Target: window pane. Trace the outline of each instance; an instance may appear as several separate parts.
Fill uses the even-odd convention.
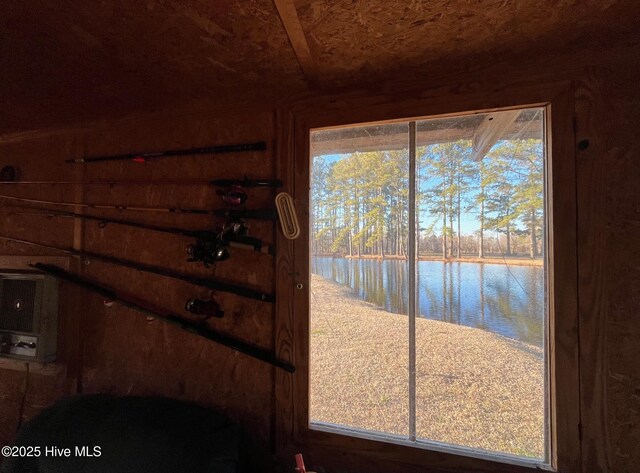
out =
[[[545,163],[544,108],[534,108],[416,121],[415,203],[409,203],[409,122],[321,130],[311,132],[311,219],[310,420],[312,428],[335,430],[428,448],[434,445],[464,447],[471,454],[476,451],[516,456],[548,463],[547,334],[545,195]],[[415,275],[408,272],[409,209],[415,205]],[[415,314],[409,314],[409,297],[416,297]],[[408,369],[415,361],[415,389]],[[415,346],[409,331],[415,316]],[[415,294],[408,294],[410,277],[415,283]],[[415,421],[410,413],[415,399]]]
[[[313,132],[311,138],[312,163],[311,198],[311,249],[312,265],[310,339],[310,418],[312,425],[334,424],[364,431],[374,431],[400,436],[408,436],[408,375],[407,268],[405,256],[407,251],[408,187],[408,123],[396,124],[348,128]]]
[[[417,277],[416,370],[417,438],[538,459],[546,459],[545,402],[545,340],[544,191],[544,164],[543,109],[528,109],[521,111],[507,111],[453,118],[426,120],[417,123],[417,209],[419,234],[417,245]]]

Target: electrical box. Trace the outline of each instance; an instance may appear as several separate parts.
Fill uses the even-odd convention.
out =
[[[16,271],[8,272],[2,271],[0,275],[0,357],[13,358],[30,361],[49,362],[56,358],[57,344],[58,284],[56,279],[41,273],[26,271]]]

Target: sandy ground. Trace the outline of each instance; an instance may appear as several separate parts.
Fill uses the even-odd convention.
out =
[[[416,324],[416,426],[418,438],[537,458],[544,457],[543,413],[544,399],[543,383],[544,371],[542,351],[538,348],[478,329],[419,318]],[[313,274],[311,289],[311,420],[403,435],[408,435],[408,317],[387,312],[358,298],[347,288]]]

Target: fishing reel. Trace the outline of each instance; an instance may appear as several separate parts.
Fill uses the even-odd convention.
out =
[[[248,226],[243,222],[239,220],[230,220],[224,224],[219,234],[218,239],[225,241],[225,239],[231,239],[236,236],[246,236],[248,233]]]
[[[229,241],[238,236],[246,236],[248,229],[245,223],[237,221],[231,221],[224,225],[222,229],[214,238],[206,239],[200,239],[195,243],[187,246],[186,250],[189,257],[188,262],[203,262],[204,266],[208,268],[217,262],[224,261],[230,257],[228,249]]]
[[[222,196],[223,201],[227,204],[237,206],[241,205],[245,203],[248,197],[248,195],[243,189],[240,185],[233,185],[228,188],[224,190],[218,190],[217,194]]]
[[[230,257],[230,253],[224,244],[216,239],[215,241],[209,241],[199,240],[195,243],[187,246],[186,250],[189,257],[188,262],[203,262],[204,266],[208,268],[217,262],[224,261]]]

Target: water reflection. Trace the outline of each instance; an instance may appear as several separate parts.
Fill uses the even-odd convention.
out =
[[[421,261],[417,263],[418,270],[417,279],[419,316],[478,328],[541,347],[543,343],[544,292],[544,272],[541,266],[509,266],[498,264],[486,264],[432,261]],[[403,260],[368,260],[322,257],[313,257],[312,262],[312,272],[352,288],[360,298],[394,313],[407,314],[407,263]]]

